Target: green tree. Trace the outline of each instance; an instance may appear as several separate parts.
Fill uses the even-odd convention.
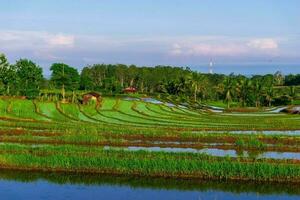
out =
[[[39,94],[40,88],[40,84],[43,79],[42,68],[41,68],[33,62],[29,60],[25,59],[21,59],[16,62],[15,66],[16,72],[16,76],[18,80],[19,86],[19,90],[20,94],[28,97],[29,98],[34,98],[38,96]]]
[[[279,86],[284,84],[284,78],[285,78],[283,74],[279,71],[277,71],[274,75],[274,85]]]
[[[258,80],[256,80],[253,85],[253,92],[255,100],[255,106],[258,107],[261,105],[261,97],[263,89],[263,87],[260,81]]]
[[[247,106],[246,105],[246,103],[251,93],[251,89],[252,85],[251,80],[250,80],[246,78],[245,79],[241,79],[237,84],[237,90],[236,88],[238,96],[243,107]]]
[[[226,77],[223,84],[224,85],[225,101],[227,104],[227,108],[230,108],[230,103],[232,102],[232,98],[234,93],[235,85],[234,87],[234,82],[231,74],[230,76]]]
[[[274,95],[274,93],[273,86],[271,86],[267,88],[266,95],[266,99],[268,103],[268,106],[271,107]]]
[[[119,81],[122,88],[124,87],[125,77],[127,69],[127,66],[122,64],[118,64],[116,67],[116,77]]]
[[[10,95],[11,93],[11,88],[13,88],[15,89],[17,84],[16,79],[16,73],[15,66],[9,64],[8,60],[7,59],[4,54],[0,54],[0,82],[2,83],[3,87],[2,92],[6,94],[6,95]],[[16,92],[15,90],[14,92]]]
[[[87,90],[94,90],[94,83],[92,77],[92,69],[88,67],[84,67],[81,72],[80,77],[80,89]]]
[[[131,67],[130,65],[128,69],[127,72],[128,70],[127,77],[128,81],[128,85],[131,86],[131,87],[136,85],[135,82],[139,80],[137,80],[138,78],[138,69],[135,65],[131,65]]]
[[[74,93],[79,87],[80,77],[78,72],[75,68],[71,67],[70,66],[63,63],[53,63],[50,69],[52,72],[51,76],[51,80],[54,84],[56,88],[61,88],[62,92],[62,101],[65,101],[65,90],[68,90],[73,91],[73,101],[74,99]]]
[[[290,86],[290,90],[289,95],[291,99],[291,103],[293,106],[294,102],[294,101],[297,95],[295,88],[295,86]]]

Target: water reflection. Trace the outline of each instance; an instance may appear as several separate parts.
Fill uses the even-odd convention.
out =
[[[263,158],[270,159],[291,159],[300,160],[300,152],[289,152],[261,151],[248,151],[236,149],[232,149],[226,150],[214,148],[207,148],[199,149],[191,148],[159,147],[138,147],[134,146],[124,147],[117,147],[105,146],[104,149],[107,150],[111,149],[118,150],[139,151],[141,150],[157,152],[171,152],[192,153],[201,153],[213,156],[224,157],[228,156],[233,157],[246,157],[259,159]]]
[[[206,133],[223,134],[241,134],[258,135],[276,135],[281,136],[279,135],[285,136],[283,135],[295,136],[299,136],[300,134],[300,130],[296,130],[278,131],[249,131],[241,130],[237,130],[235,131],[226,131],[228,132],[220,131],[200,131],[202,132],[195,131],[192,133]]]
[[[197,180],[183,180],[155,178],[151,179],[134,177],[119,176],[121,177],[98,175],[85,175],[75,174],[53,173],[22,172],[8,171],[0,171],[0,194],[2,198],[7,199],[134,199],[159,199],[244,199],[300,199],[300,189],[299,185],[291,184],[267,184],[248,182],[249,183],[235,182],[205,181]]]

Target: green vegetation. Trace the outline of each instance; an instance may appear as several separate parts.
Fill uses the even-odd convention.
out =
[[[20,148],[23,146],[10,145],[10,146],[0,146],[2,153],[0,157],[0,163],[2,166],[28,169],[46,169],[53,171],[91,172],[135,175],[146,176],[179,177],[184,178],[207,178],[230,179],[253,180],[266,181],[266,180],[289,181],[298,182],[300,177],[300,166],[291,164],[287,162],[276,163],[266,160],[258,160],[254,162],[246,162],[242,160],[236,160],[228,158],[217,158],[202,154],[176,153],[167,153],[140,151],[134,152],[114,150],[109,150],[82,148],[76,148],[67,146],[59,147],[29,147]],[[9,150],[15,151],[22,150],[14,153],[5,153]]]
[[[299,115],[272,112],[278,108],[272,105],[282,106],[288,104],[292,106],[299,104],[299,88],[296,84],[298,80],[297,75],[289,75],[285,77],[279,72],[273,75],[247,77],[240,75],[200,74],[189,69],[160,66],[152,68],[121,65],[96,65],[85,67],[80,75],[76,69],[62,63],[54,63],[51,68],[52,74],[50,80],[43,79],[41,68],[29,60],[21,59],[14,65],[10,65],[4,55],[0,55],[0,62],[0,144],[0,168],[27,170],[58,171],[92,173],[121,174],[157,177],[223,179],[242,180],[300,182],[300,155],[300,119]],[[85,102],[83,95],[89,91],[97,91],[102,93],[100,100]],[[139,93],[133,94],[121,93],[125,87],[135,87]],[[224,112],[214,114],[212,106],[224,108]],[[268,157],[268,153],[284,153],[278,158]],[[284,157],[289,152],[296,157]],[[208,154],[202,154],[200,150],[207,150]],[[150,150],[133,150],[135,148],[142,148]],[[259,155],[266,155],[263,159]]]
[[[300,136],[290,136],[283,133],[267,135],[263,133],[230,133],[231,130],[299,130],[300,126],[299,119],[296,115],[282,114],[266,114],[258,111],[254,116],[248,115],[213,114],[204,110],[198,111],[177,107],[169,107],[165,105],[148,103],[141,101],[132,101],[109,97],[103,99],[101,107],[97,108],[93,102],[86,105],[80,105],[72,103],[48,102],[16,99],[12,98],[2,98],[0,103],[1,107],[0,134],[0,168],[31,170],[103,173],[182,178],[235,179],[247,180],[299,182],[300,160],[294,159],[262,159],[242,156],[239,152],[248,151],[250,155],[255,155],[257,151],[300,152]],[[214,156],[198,153],[137,151],[121,150],[128,147],[143,147],[178,148],[182,149],[191,148],[197,149],[212,148],[222,150],[235,150],[239,156],[233,157]],[[117,147],[122,149],[113,149]]]
[[[49,80],[42,78],[42,69],[30,60],[22,59],[18,61],[13,65],[9,64],[5,56],[1,53],[0,58],[0,95],[18,96],[22,95],[31,98],[37,98],[47,100],[61,100],[74,103],[80,102],[82,93],[89,91],[98,91],[105,95],[119,95],[127,87],[133,87],[137,89],[138,94],[133,94],[132,96],[140,97],[144,95],[155,96],[166,101],[180,104],[184,103],[196,108],[200,108],[205,104],[217,105],[223,107],[265,107],[295,104],[299,101],[300,84],[300,75],[294,75],[292,74],[284,76],[280,71],[274,74],[260,75],[255,75],[251,77],[247,77],[242,75],[206,74],[193,71],[188,68],[166,66],[146,67],[138,67],[134,65],[127,66],[120,64],[112,65],[98,64],[84,67],[80,74],[75,68],[63,63],[54,63],[51,67],[52,74]]]

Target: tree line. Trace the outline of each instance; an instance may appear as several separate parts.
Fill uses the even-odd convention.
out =
[[[157,67],[138,67],[134,65],[114,64],[97,64],[84,67],[80,73],[76,68],[63,63],[55,63],[50,67],[51,73],[50,79],[45,79],[43,76],[42,68],[35,63],[27,59],[20,59],[14,64],[9,64],[4,54],[0,54],[0,91],[1,95],[21,95],[30,98],[34,98],[40,95],[40,90],[45,89],[52,90],[57,89],[61,90],[62,98],[65,99],[65,91],[70,91],[74,93],[79,90],[92,91],[98,91],[104,94],[117,94],[122,93],[123,89],[130,86],[137,88],[139,93],[151,94],[176,97],[177,101],[191,101],[195,102],[212,101],[222,101],[226,102],[229,108],[232,102],[236,102],[241,106],[270,106],[273,104],[283,104],[287,102],[292,102],[297,96],[296,86],[300,84],[300,74],[290,74],[286,76],[279,72],[274,74],[260,75],[256,75],[249,77],[242,75],[207,74],[194,71],[187,67],[155,66]],[[279,90],[280,86],[285,86],[283,90]]]

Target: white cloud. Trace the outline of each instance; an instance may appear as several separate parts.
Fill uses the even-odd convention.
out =
[[[137,36],[116,36],[94,35],[77,35],[58,33],[54,33],[35,31],[8,31],[0,30],[0,51],[15,59],[22,57],[26,57],[43,63],[62,62],[85,63],[107,62],[114,63],[128,62],[137,64],[140,63],[151,63],[156,62],[157,64],[170,63],[168,62],[177,63],[180,61],[185,64],[189,64],[189,62],[197,62],[217,57],[231,60],[245,58],[252,58],[251,59],[274,56],[291,55],[290,47],[285,45],[289,42],[280,38],[271,38],[267,37],[263,38],[238,37],[220,36],[156,36],[147,37]],[[280,42],[280,49],[278,43],[278,42]]]
[[[37,31],[0,31],[0,52],[4,52],[5,54],[12,55],[17,59],[21,57],[27,57],[32,58],[37,60],[50,61],[52,62],[60,60],[65,57],[65,53],[72,50],[75,44],[75,36],[71,35],[63,34],[59,33],[57,34],[45,32]]]
[[[73,36],[59,34],[57,35],[49,35],[46,39],[49,44],[53,46],[67,46],[71,47],[75,45],[74,44],[75,37]]]
[[[188,38],[184,38],[180,41],[178,41],[171,46],[170,52],[169,50],[170,55],[177,56],[194,56],[192,57],[199,56],[236,56],[241,55],[247,52],[247,48],[244,44],[244,42],[234,40],[223,37],[215,37],[213,38],[192,38],[194,39]]]
[[[197,44],[192,46],[191,46],[189,50],[187,50],[187,54],[197,56],[197,55],[208,56],[213,56],[211,55],[218,56],[231,56],[243,54],[245,51],[245,49],[241,46],[233,44],[222,45],[210,44]]]
[[[275,39],[269,38],[264,38],[262,39],[253,39],[248,42],[247,45],[252,48],[263,50],[267,50],[268,48],[268,50],[272,49],[270,50],[278,49],[278,45],[277,41],[273,40]]]
[[[191,56],[195,57],[214,56],[231,57],[248,56],[269,55],[273,56],[279,52],[279,47],[277,42],[275,39],[267,38],[253,38],[231,37],[215,37],[208,38],[210,37],[200,37],[184,38],[180,41],[175,41],[175,43],[171,44],[171,47],[169,51],[169,54],[176,57],[180,57],[181,56],[186,57]]]
[[[180,55],[184,52],[182,52],[182,48],[179,44],[175,43],[174,45],[173,43],[173,47],[170,53],[173,55]]]
[[[55,34],[50,33],[46,32],[26,31],[0,31],[0,48],[2,48],[10,50],[24,50],[41,49],[39,48],[45,49],[59,47],[59,48],[64,47],[71,47],[73,46],[75,41],[75,37],[73,35]]]

